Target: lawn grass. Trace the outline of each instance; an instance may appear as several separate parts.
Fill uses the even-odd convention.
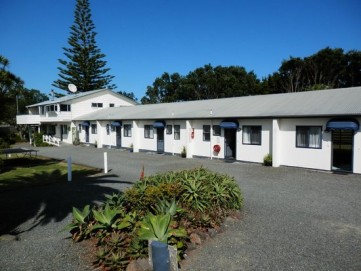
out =
[[[34,185],[38,185],[62,181],[67,182],[67,163],[63,161],[41,157],[35,157],[37,158],[21,157],[22,158],[16,157],[3,160],[3,164],[0,170],[0,191]],[[96,174],[102,172],[98,169],[72,164],[72,168],[73,180],[75,180],[87,176]]]

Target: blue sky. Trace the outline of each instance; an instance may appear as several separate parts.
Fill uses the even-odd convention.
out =
[[[248,1],[238,0],[141,0],[89,0],[97,34],[97,44],[106,56],[107,66],[111,69],[110,74],[115,76],[114,82],[119,90],[132,91],[139,98],[143,97],[147,87],[164,72],[185,74],[206,64],[227,66],[236,65],[245,67],[248,72],[253,70],[260,79],[276,71],[284,58],[308,56],[327,46],[334,48],[339,47],[347,51],[354,49],[361,50],[361,0],[296,0],[281,1],[259,0]],[[58,78],[58,58],[64,59],[62,47],[68,47],[67,41],[74,18],[75,0],[0,0],[0,17],[2,21],[0,44],[0,54],[11,60],[9,70],[24,80],[26,88],[35,88],[47,94],[52,88],[51,83]]]

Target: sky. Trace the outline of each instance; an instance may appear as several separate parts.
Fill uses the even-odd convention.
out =
[[[90,0],[90,7],[95,28],[97,45],[106,56],[105,60],[118,90],[133,92],[138,99],[145,95],[146,88],[165,72],[186,75],[191,71],[207,64],[226,66],[232,65],[245,67],[248,72],[252,71],[261,79],[278,70],[282,61],[294,57],[307,57],[328,46],[332,48],[343,48],[346,52],[350,50],[361,50],[361,0],[355,0],[246,0]],[[0,41],[0,54],[9,59],[10,63],[9,70],[25,81],[25,88],[36,89],[47,94],[53,89],[58,92],[66,94],[50,85],[58,78],[59,59],[66,59],[62,47],[68,47],[70,28],[74,21],[75,0],[0,0],[0,17],[2,22]]]

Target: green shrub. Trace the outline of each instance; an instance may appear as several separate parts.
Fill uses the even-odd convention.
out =
[[[0,149],[5,149],[10,147],[10,145],[8,141],[3,138],[0,137]]]
[[[272,166],[272,156],[271,154],[267,154],[264,158],[263,161],[263,165],[266,166]]]
[[[95,263],[108,269],[124,270],[130,260],[140,257],[146,257],[148,249],[148,240],[157,240],[178,247],[178,257],[182,258],[187,247],[186,243],[189,234],[198,229],[207,230],[207,228],[218,226],[223,222],[224,218],[234,210],[238,210],[242,207],[243,199],[241,191],[233,178],[226,175],[212,172],[201,167],[196,169],[170,172],[145,177],[137,182],[122,194],[107,195],[103,204],[95,208],[90,212],[88,206],[82,211],[73,209],[74,222],[67,227],[71,230],[74,240],[80,240],[84,238],[95,238],[98,246]]]
[[[37,147],[41,147],[52,146],[48,144],[49,143],[43,142],[43,133],[34,133],[33,145]]]
[[[187,151],[185,146],[183,146],[181,153],[181,157],[184,158],[186,158],[187,154]]]

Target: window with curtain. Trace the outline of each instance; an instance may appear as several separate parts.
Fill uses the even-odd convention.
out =
[[[132,133],[131,126],[130,124],[125,124],[123,128],[124,132],[124,137],[132,137]]]
[[[296,147],[299,148],[312,148],[321,149],[322,143],[321,145],[322,139],[322,127],[320,126],[296,126]]]
[[[220,136],[221,134],[221,129],[219,125],[213,125],[213,136]]]
[[[154,137],[154,128],[150,125],[145,125],[144,128],[144,138],[148,138],[153,139]]]
[[[180,140],[180,125],[174,125],[174,140]]]
[[[172,125],[166,125],[166,134],[172,134]]]
[[[210,141],[210,125],[203,125],[203,141]]]
[[[243,130],[242,137],[243,144],[248,145],[261,145],[261,136],[262,126],[243,126]]]

